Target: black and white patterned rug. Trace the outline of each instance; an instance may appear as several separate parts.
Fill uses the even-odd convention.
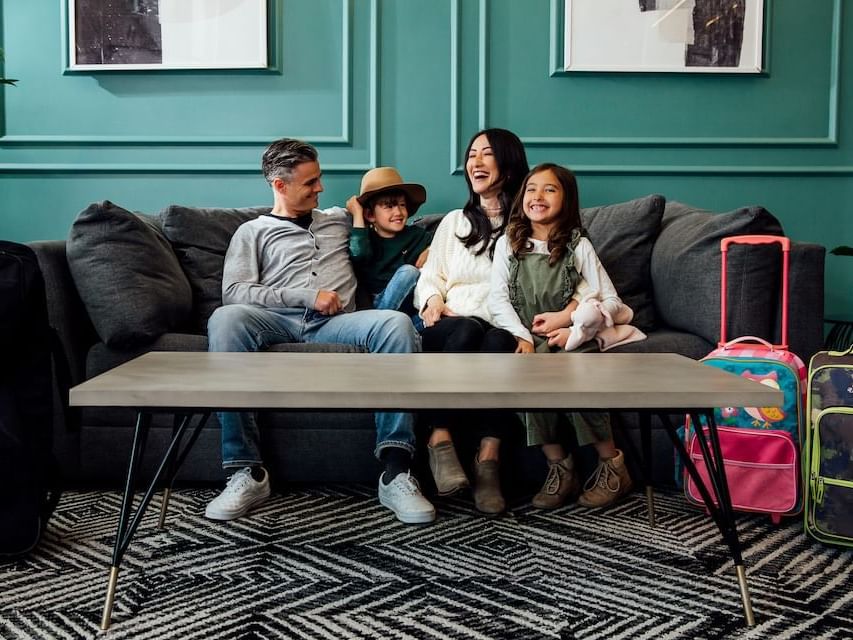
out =
[[[182,490],[174,495],[165,531],[155,529],[160,504],[154,500],[122,564],[111,631],[98,632],[120,496],[113,492],[70,492],[64,495],[42,544],[28,559],[0,566],[0,638],[107,638],[258,639],[422,638],[521,639],[819,638],[829,640],[853,639],[853,551],[823,546],[804,536],[799,520],[773,526],[767,517],[740,516],[739,520],[757,625],[745,630],[735,575],[718,531],[706,515],[689,507],[678,493],[657,493],[657,527],[649,527],[643,495],[636,493],[613,509],[592,511],[575,505],[551,512],[539,511],[522,502],[501,518],[489,519],[476,515],[467,499],[438,500],[439,518],[433,526],[402,525],[377,503],[373,487],[316,486],[292,489],[241,520],[220,525],[203,519],[204,506],[216,493],[210,489]]]

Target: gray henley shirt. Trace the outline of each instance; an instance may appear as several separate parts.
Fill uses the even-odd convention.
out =
[[[349,255],[349,237],[352,226],[352,220],[344,208],[335,207],[325,210],[314,209],[310,215],[312,220],[307,230],[285,218],[265,214],[242,224],[233,235],[225,258],[222,286],[223,304],[249,304],[265,307],[300,307],[312,310],[319,290],[337,291],[344,311],[354,311],[356,282]]]

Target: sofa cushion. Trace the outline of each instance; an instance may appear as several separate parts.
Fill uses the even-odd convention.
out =
[[[128,349],[112,348],[102,343],[97,343],[89,349],[86,360],[86,380],[149,352],[207,352],[208,340],[206,336],[195,334],[169,332],[162,335],[145,346]],[[272,346],[267,350],[277,352],[336,353],[347,353],[366,352],[364,348],[354,345],[335,343],[280,343]]]
[[[94,327],[102,341],[111,347],[125,348],[147,343],[165,332],[182,327],[188,320],[192,302],[190,286],[168,241],[152,217],[136,215],[108,201],[92,204],[79,214],[71,228],[66,247],[68,264],[76,286]]]
[[[650,264],[653,247],[659,232],[666,199],[660,195],[651,195],[623,203],[581,209],[582,225],[587,229],[590,240],[622,300],[633,309],[635,315],[632,324],[645,331],[653,330],[656,324]]]
[[[666,206],[660,234],[654,248],[651,265],[658,317],[671,327],[694,333],[716,345],[720,337],[720,273],[721,261],[720,240],[728,236],[757,234],[782,235],[782,228],[778,220],[764,208],[758,206],[742,208],[723,214],[716,214],[676,202],[669,202]],[[746,334],[772,339],[778,302],[781,258],[778,246],[733,246],[728,251],[728,339]]]
[[[413,226],[417,226],[426,229],[429,233],[434,233],[439,224],[446,214],[444,213],[434,213],[430,214],[420,214],[412,218],[409,223]]]
[[[213,310],[222,305],[221,294],[224,259],[232,236],[241,224],[270,211],[270,207],[232,208],[200,208],[172,204],[162,213],[163,231],[171,243],[192,288],[193,305],[191,317],[191,328],[203,334],[207,333],[207,321]]]
[[[657,330],[647,334],[647,339],[618,346],[607,352],[609,353],[676,353],[694,359],[700,359],[709,353],[715,345],[694,334],[662,327]]]

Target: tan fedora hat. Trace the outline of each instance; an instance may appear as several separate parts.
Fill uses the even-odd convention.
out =
[[[378,167],[368,171],[362,178],[360,192],[357,200],[364,207],[370,198],[383,192],[390,191],[402,191],[407,196],[409,212],[412,216],[426,199],[426,190],[422,185],[414,183],[405,183],[397,170],[392,167]]]

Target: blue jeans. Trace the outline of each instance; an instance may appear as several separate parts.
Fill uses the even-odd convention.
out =
[[[401,311],[409,315],[415,328],[419,333],[424,327],[423,322],[414,308],[413,301],[413,293],[420,275],[420,270],[413,265],[405,264],[398,268],[383,290],[373,296],[373,305],[375,309],[396,310]]]
[[[374,353],[408,353],[420,351],[420,339],[410,320],[402,313],[385,310],[371,310],[325,316],[314,311],[300,308],[265,308],[242,304],[234,304],[217,308],[208,321],[209,352],[249,352],[262,350],[277,343],[336,343],[360,346]],[[221,427],[223,468],[261,464],[259,430],[252,412],[219,412],[218,416]],[[401,447],[413,454],[415,447],[414,418],[411,413],[376,412],[376,456],[385,447]]]

